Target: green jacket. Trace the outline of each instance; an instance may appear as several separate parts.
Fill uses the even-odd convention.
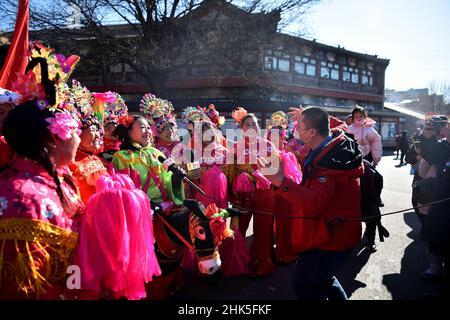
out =
[[[165,170],[160,162],[159,163],[158,157],[164,154],[154,147],[149,146],[136,150],[122,150],[115,153],[113,157],[113,165],[116,170],[132,169],[137,171],[139,175],[142,189],[144,189],[147,184],[148,188],[146,192],[150,200],[159,203],[170,200],[178,205],[182,205],[185,196],[184,191],[183,183],[181,183],[181,187],[175,190],[173,189],[172,182],[172,173]],[[158,183],[164,189],[168,199],[163,199],[163,195],[160,190]]]

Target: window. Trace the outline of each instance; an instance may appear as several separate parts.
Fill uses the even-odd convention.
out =
[[[330,72],[329,68],[323,67],[321,67],[321,77],[326,78],[330,78]]]
[[[343,74],[343,81],[350,82],[351,77],[351,73],[348,71],[344,71]]]
[[[278,70],[288,72],[290,67],[290,63],[289,60],[279,59],[278,62]]]
[[[272,69],[273,59],[275,58],[266,56],[264,62],[264,68],[268,70],[271,70]]]
[[[381,132],[380,134],[382,138],[382,140],[391,140],[395,139],[396,129],[396,123],[394,122],[382,122],[381,125]]]
[[[338,80],[339,80],[339,66],[338,64],[328,63],[324,61],[322,61],[321,64],[321,77],[329,79]]]
[[[264,68],[267,70],[276,70],[285,72],[289,72],[290,68],[290,55],[288,54],[284,54],[280,52],[272,52],[271,50],[267,50],[264,59]]]
[[[316,61],[315,59],[301,56],[295,56],[295,63],[294,67],[295,73],[301,74],[305,74],[305,73],[310,76],[315,76],[316,74],[316,68],[315,63],[316,65]]]
[[[344,66],[343,67],[343,81],[355,83],[359,83],[359,69],[356,69],[352,67]]]
[[[316,74],[316,69],[315,65],[308,64],[307,66],[306,73],[307,75],[311,76],[315,76]]]
[[[373,86],[373,75],[371,71],[362,70],[362,76],[361,81],[363,85],[366,85]]]
[[[331,79],[335,80],[339,80],[339,70],[333,69],[331,71]]]
[[[297,62],[296,60],[295,65],[295,73],[304,74],[305,74],[305,64],[301,62]]]

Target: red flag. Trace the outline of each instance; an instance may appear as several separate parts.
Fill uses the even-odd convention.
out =
[[[12,83],[17,80],[17,74],[24,74],[28,61],[28,39],[29,17],[29,0],[19,0],[18,13],[16,20],[14,35],[6,58],[1,71],[0,72],[0,87],[11,89]]]

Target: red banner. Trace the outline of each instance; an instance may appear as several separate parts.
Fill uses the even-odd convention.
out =
[[[18,13],[15,26],[13,38],[6,58],[1,71],[0,72],[0,87],[7,89],[11,89],[12,83],[17,80],[17,74],[24,74],[28,61],[28,40],[29,18],[29,0],[19,0]]]

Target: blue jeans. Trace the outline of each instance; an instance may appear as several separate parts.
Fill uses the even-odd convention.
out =
[[[296,295],[299,300],[347,300],[347,295],[335,275],[344,264],[351,253],[352,249],[344,251],[326,251],[316,249],[301,253],[298,255],[292,277],[293,288]]]

